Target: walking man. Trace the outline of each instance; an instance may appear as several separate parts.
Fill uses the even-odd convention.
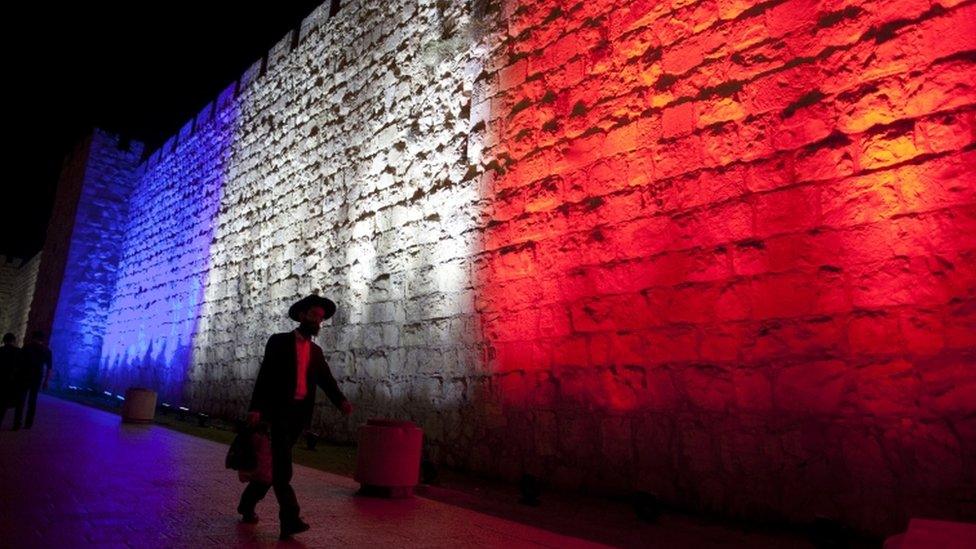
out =
[[[295,493],[290,484],[292,476],[292,448],[305,428],[310,424],[314,405],[316,384],[322,388],[331,402],[347,416],[352,413],[353,407],[340,390],[324,358],[323,350],[312,340],[319,332],[321,322],[333,316],[336,310],[335,303],[324,297],[310,295],[293,304],[288,311],[289,317],[300,324],[294,331],[275,334],[268,339],[249,408],[248,422],[252,425],[264,420],[270,424],[272,456],[272,485],[279,505],[280,539],[286,539],[311,527],[298,516],[300,510]],[[238,508],[244,522],[253,524],[259,520],[255,512],[256,504],[264,497],[270,488],[266,483],[250,482],[244,490]]]
[[[24,375],[23,379],[25,384],[27,403],[26,402],[27,411],[24,425],[24,429],[30,429],[34,423],[38,393],[42,386],[46,389],[49,383],[53,367],[53,360],[52,353],[45,341],[46,336],[43,331],[34,331],[30,341],[23,346],[24,368]]]
[[[0,349],[0,425],[1,427],[8,407],[15,407],[13,430],[19,430],[22,423],[24,403],[24,364],[22,350],[16,346],[16,336],[10,332],[3,336],[3,345]]]

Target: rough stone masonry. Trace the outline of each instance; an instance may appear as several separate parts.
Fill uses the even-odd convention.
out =
[[[974,149],[976,2],[941,0],[408,1],[392,11],[386,2],[347,1],[333,18],[321,7],[146,161],[89,147],[102,169],[85,171],[74,223],[55,219],[48,239],[70,237],[72,249],[99,249],[102,261],[67,260],[59,292],[92,323],[66,312],[53,315],[57,357],[79,348],[101,350],[75,357],[61,383],[89,382],[119,393],[131,385],[153,385],[166,399],[214,414],[237,418],[245,409],[267,335],[291,327],[284,314],[290,302],[311,291],[331,296],[341,309],[319,339],[342,388],[359,405],[359,417],[392,416],[417,420],[425,430],[429,457],[439,463],[511,479],[528,472],[559,486],[609,493],[651,491],[672,505],[757,520],[805,523],[824,515],[874,535],[898,531],[910,516],[976,519],[976,153]],[[333,438],[350,439],[353,428],[322,403],[315,425]]]

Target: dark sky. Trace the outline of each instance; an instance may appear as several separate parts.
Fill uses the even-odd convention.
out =
[[[5,211],[0,218],[0,254],[29,257],[41,249],[63,157],[94,125],[147,143],[150,151],[176,131],[307,15],[323,0],[297,0],[276,2],[216,1],[129,2],[75,2],[62,5],[36,3],[8,17],[4,37],[4,92],[8,113],[7,144],[3,148],[7,177],[3,187]]]

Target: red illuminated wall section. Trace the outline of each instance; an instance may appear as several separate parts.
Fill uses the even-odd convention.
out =
[[[976,518],[976,138],[976,5],[971,1],[549,1],[506,3],[507,37],[495,72],[487,130],[491,138],[490,217],[479,275],[478,305],[489,345],[496,423],[487,440],[499,450],[492,469],[535,472],[558,484],[649,491],[679,505],[760,519],[806,521],[822,514],[877,534],[903,527],[908,516]]]

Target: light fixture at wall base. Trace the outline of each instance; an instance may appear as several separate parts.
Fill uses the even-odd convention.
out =
[[[817,516],[809,528],[809,538],[815,548],[822,549],[839,549],[849,547],[852,535],[849,530],[842,524],[836,520],[825,516]]]
[[[541,494],[541,484],[539,480],[536,476],[529,474],[523,474],[519,483],[521,498],[520,496],[519,503],[524,505],[536,507],[541,504],[539,497]]]
[[[305,435],[306,439],[306,443],[307,449],[311,451],[315,451],[316,446],[319,440],[320,436],[319,434],[314,432],[308,431]]]
[[[438,476],[438,469],[436,464],[427,459],[423,459],[420,464],[421,468],[421,482],[428,485],[435,484]]]
[[[647,523],[654,523],[661,513],[661,507],[656,495],[642,491],[636,491],[631,496],[631,504],[638,519]]]

